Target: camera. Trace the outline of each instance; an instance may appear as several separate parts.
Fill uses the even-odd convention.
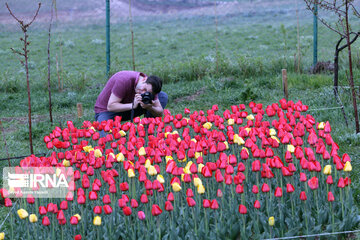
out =
[[[154,98],[153,94],[149,92],[146,92],[141,94],[142,100],[143,103],[146,104],[150,104],[153,102],[151,101],[155,99]]]

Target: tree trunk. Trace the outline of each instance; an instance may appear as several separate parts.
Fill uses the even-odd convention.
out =
[[[355,120],[356,133],[359,133],[360,131],[358,113],[357,108],[356,95],[354,85],[353,75],[352,66],[351,48],[350,37],[349,27],[348,16],[348,9],[349,7],[348,0],[346,0],[346,21],[345,19],[346,27],[346,37],[348,50],[349,66],[349,70],[350,78],[349,80],[351,89],[353,104]]]

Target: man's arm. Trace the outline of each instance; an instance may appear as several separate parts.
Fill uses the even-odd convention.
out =
[[[119,98],[112,93],[111,94],[108,102],[107,109],[108,111],[113,112],[119,112],[130,111],[132,108],[132,103],[121,103],[122,98]],[[136,96],[134,100],[134,109],[137,108],[141,99],[141,95],[139,100],[139,96]]]

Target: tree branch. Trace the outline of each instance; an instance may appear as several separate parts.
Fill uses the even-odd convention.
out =
[[[38,8],[33,18],[30,23],[29,23],[24,26],[28,27],[32,24],[37,16],[41,6],[41,5],[40,1],[38,4]]]

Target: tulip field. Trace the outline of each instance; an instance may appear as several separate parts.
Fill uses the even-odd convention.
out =
[[[210,109],[185,109],[182,114],[172,114],[168,109],[162,118],[135,118],[133,122],[121,122],[120,118],[102,122],[83,121],[82,126],[75,126],[70,120],[64,128],[56,127],[43,138],[49,153],[42,157],[29,156],[21,160],[18,170],[34,167],[73,167],[74,178],[69,187],[69,192],[65,199],[39,199],[30,195],[18,200],[8,198],[9,189],[1,189],[1,195],[5,202],[5,207],[13,208],[7,221],[10,227],[0,235],[6,239],[234,239],[262,239],[353,230],[358,224],[358,212],[352,196],[350,173],[352,169],[351,160],[348,154],[338,154],[339,147],[332,137],[331,122],[319,122],[307,112],[309,107],[300,102],[282,100],[266,106],[260,103],[254,103],[233,105],[221,113],[216,104]]]

